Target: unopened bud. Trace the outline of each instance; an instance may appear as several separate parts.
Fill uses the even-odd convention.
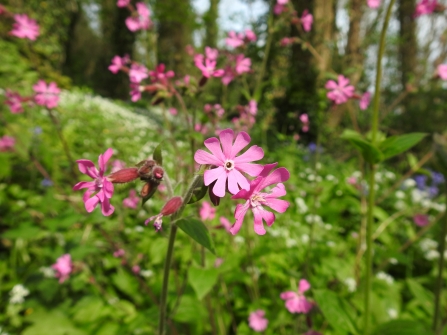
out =
[[[213,188],[217,180],[215,181],[209,185],[209,197],[212,204],[217,207],[220,203],[220,197],[216,196],[212,191]]]
[[[138,168],[126,168],[119,170],[110,174],[107,178],[107,179],[113,183],[127,183],[133,181],[138,178],[140,177],[138,173]]]
[[[167,216],[172,214],[176,212],[181,206],[183,202],[183,199],[179,196],[178,196],[171,198],[163,207],[160,212],[163,216]]]
[[[205,85],[208,79],[207,77],[203,76],[202,77],[199,83],[199,87],[201,87]]]

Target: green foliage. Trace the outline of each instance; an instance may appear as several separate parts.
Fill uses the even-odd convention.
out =
[[[214,254],[215,252],[214,244],[211,238],[211,236],[207,228],[202,221],[194,218],[185,218],[176,221],[175,224],[183,231],[198,243],[210,251]]]

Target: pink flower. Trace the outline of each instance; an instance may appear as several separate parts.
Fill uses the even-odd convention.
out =
[[[123,56],[125,57],[115,56],[113,57],[112,62],[112,63],[108,68],[111,72],[115,74],[119,72],[129,61],[130,60],[128,55]]]
[[[422,227],[427,226],[429,224],[429,220],[427,215],[421,214],[416,214],[415,216],[414,214],[413,220],[416,225]]]
[[[354,91],[354,87],[351,85],[349,85],[349,80],[342,75],[338,75],[338,83],[333,80],[330,80],[326,83],[325,88],[332,91],[327,93],[327,97],[331,100],[336,104],[341,104],[347,102],[349,98],[353,97]]]
[[[202,72],[203,77],[208,78],[212,76],[216,77],[220,77],[224,75],[224,70],[222,69],[215,69],[216,65],[216,61],[211,60],[207,58],[205,60],[203,55],[201,54],[197,54],[194,58],[195,66],[201,70]]]
[[[205,55],[208,59],[213,61],[217,60],[218,56],[218,50],[210,47],[205,47]]]
[[[286,37],[282,38],[280,42],[280,46],[284,46],[282,47],[288,46],[294,43],[294,38],[289,37]]]
[[[39,35],[39,26],[36,21],[30,18],[25,14],[15,14],[14,17],[15,22],[13,25],[13,29],[10,34],[19,38],[27,38],[31,40],[35,40]]]
[[[284,213],[289,206],[289,202],[277,198],[285,195],[286,191],[282,182],[287,181],[291,175],[286,168],[279,168],[269,174],[272,169],[278,164],[276,163],[265,165],[259,176],[255,180],[251,181],[249,190],[244,189],[240,190],[237,194],[232,196],[232,199],[242,199],[246,200],[245,204],[238,204],[234,214],[236,221],[230,231],[234,235],[239,231],[242,225],[243,221],[248,209],[252,210],[254,218],[254,231],[259,235],[264,235],[266,231],[263,224],[263,219],[269,227],[275,222],[275,214],[264,209],[265,206],[271,208],[280,213]],[[277,184],[274,188],[267,192],[260,192],[265,188],[273,184]]]
[[[250,114],[254,116],[257,114],[257,109],[258,111],[257,104],[256,100],[250,100],[248,104],[247,111]]]
[[[130,0],[118,0],[117,3],[117,7],[124,7],[128,6],[128,5],[130,2]]]
[[[125,168],[125,163],[122,161],[117,159],[113,161],[112,160],[111,167],[112,165],[111,173],[113,173],[124,168]]]
[[[245,37],[248,41],[253,42],[257,40],[257,37],[255,33],[250,29],[246,29],[245,32]]]
[[[282,5],[278,3],[276,4],[275,5],[273,11],[275,15],[279,15],[283,12],[285,8],[284,5]]]
[[[15,138],[10,136],[4,135],[4,136],[0,138],[0,152],[5,152],[14,148],[15,142]]]
[[[125,250],[121,249],[116,250],[113,254],[113,257],[119,258],[124,256],[125,254]]]
[[[134,83],[139,83],[143,80],[147,78],[148,78],[148,70],[144,65],[136,64],[132,64],[130,69],[129,72],[129,77],[131,82]]]
[[[220,217],[219,222],[220,222],[222,227],[228,232],[230,232],[231,227],[232,225],[228,219],[224,217]]]
[[[237,32],[231,31],[228,33],[228,37],[226,39],[226,44],[230,47],[236,48],[243,45],[244,43],[244,35],[240,33],[239,34],[235,33]]]
[[[150,71],[149,74],[151,77],[152,82],[156,83],[156,82],[160,83],[166,87],[168,83],[168,79],[173,78],[175,75],[174,71],[170,70],[170,71],[165,72],[165,65],[161,62],[156,68],[154,71]]]
[[[250,314],[248,320],[250,328],[254,330],[256,332],[262,332],[266,329],[268,324],[268,320],[264,317],[266,313],[262,310],[257,310],[251,313]]]
[[[220,142],[214,137],[205,140],[204,144],[211,152],[211,154],[203,150],[197,150],[194,156],[194,160],[199,164],[209,164],[213,166],[212,169],[205,171],[204,178],[204,183],[207,186],[216,181],[212,191],[217,196],[222,198],[225,194],[227,180],[230,193],[235,194],[239,191],[239,187],[248,190],[251,186],[241,172],[247,173],[252,176],[256,176],[262,171],[263,167],[258,164],[249,163],[261,159],[265,156],[262,148],[255,146],[250,147],[247,151],[238,157],[236,156],[242,149],[248,145],[251,139],[247,133],[241,131],[237,136],[233,145],[234,135],[233,129],[225,129],[219,133]]]
[[[143,89],[145,88],[137,83],[130,83],[130,91],[131,101],[134,102],[135,102],[141,99],[142,88]]]
[[[304,11],[300,20],[303,27],[304,31],[309,32],[311,29],[313,22],[313,18],[312,14],[309,13],[308,10],[304,10]]]
[[[226,66],[224,71],[224,75],[222,77],[222,82],[225,86],[229,85],[230,82],[235,78],[236,74],[234,70],[231,66]]]
[[[307,114],[303,113],[305,114],[301,114],[300,117],[300,121],[303,123],[309,123],[309,119]]]
[[[114,208],[110,203],[110,199],[112,196],[114,191],[114,187],[112,183],[104,174],[106,168],[106,164],[112,155],[114,151],[110,148],[105,151],[104,155],[99,155],[98,161],[99,171],[96,168],[93,162],[85,159],[77,160],[78,165],[80,172],[87,175],[94,180],[89,182],[84,181],[77,183],[73,188],[74,191],[86,188],[83,198],[87,212],[92,212],[100,202],[103,216],[109,216],[114,212]],[[93,192],[97,192],[96,194],[92,196]]]
[[[437,75],[443,80],[447,80],[447,64],[439,64],[437,68]]]
[[[251,63],[251,59],[249,58],[245,58],[243,54],[239,54],[241,55],[237,55],[235,61],[236,61],[235,70],[237,74],[242,74],[250,71]]]
[[[139,274],[141,270],[140,266],[136,265],[132,266],[132,272],[135,274]]]
[[[152,24],[152,23],[149,17],[150,15],[150,11],[147,7],[145,3],[141,2],[136,3],[137,12],[133,14],[135,15],[134,16],[128,17],[125,21],[126,25],[130,31],[134,32],[138,30],[145,30],[149,29]]]
[[[371,93],[369,92],[365,92],[361,97],[359,102],[359,106],[361,110],[366,110],[368,107],[370,103],[371,97]]]
[[[285,306],[290,313],[302,313],[307,314],[312,308],[314,305],[305,298],[304,293],[306,291],[311,287],[308,281],[302,278],[299,283],[299,288],[298,292],[288,291],[281,293],[280,298],[286,301]]]
[[[178,112],[176,108],[171,107],[170,109],[169,107],[169,113],[174,116],[178,114]]]
[[[422,0],[416,4],[415,13],[414,12],[414,17],[418,17],[423,15],[427,15],[433,13],[438,5],[437,0]]]
[[[212,207],[210,203],[206,201],[203,202],[199,212],[201,220],[204,221],[206,220],[210,220],[214,219],[216,212],[216,208]]]
[[[357,178],[354,176],[352,176],[347,179],[347,183],[351,185],[356,185],[357,183]]]
[[[214,267],[217,268],[221,266],[224,261],[224,259],[222,258],[216,258],[215,262],[214,263]]]
[[[282,5],[286,5],[288,2],[288,0],[277,0],[277,4]]]
[[[181,206],[183,202],[182,198],[178,196],[176,196],[167,201],[165,205],[162,208],[159,214],[156,215],[149,218],[145,221],[145,225],[154,220],[154,224],[153,224],[156,231],[160,231],[162,227],[162,220],[163,216],[168,216],[176,212]]]
[[[19,94],[8,89],[6,89],[6,91],[5,95],[7,99],[5,100],[5,104],[9,106],[11,112],[15,114],[18,113],[22,113],[24,110],[22,106],[22,98]]]
[[[33,86],[33,90],[37,93],[34,98],[36,104],[44,106],[51,109],[57,107],[59,100],[60,89],[57,86],[55,82],[52,82],[47,85],[44,80],[39,80],[38,83]]]
[[[72,263],[70,254],[64,254],[57,259],[56,263],[51,266],[56,272],[55,277],[59,279],[59,283],[63,283],[65,280],[69,278],[69,274],[71,273],[73,269],[73,265]]]
[[[367,0],[367,4],[369,8],[375,9],[379,7],[381,3],[381,0]]]
[[[123,206],[128,208],[135,209],[137,208],[139,202],[139,198],[137,195],[135,190],[131,190],[129,193],[129,197],[124,199],[123,202]]]

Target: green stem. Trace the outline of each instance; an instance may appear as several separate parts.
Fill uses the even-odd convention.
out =
[[[444,214],[443,220],[442,231],[440,237],[439,246],[439,250],[438,273],[435,290],[435,305],[433,321],[433,330],[437,335],[441,331],[437,332],[439,326],[440,318],[441,297],[443,285],[443,273],[445,261],[444,253],[446,248],[447,228],[447,214]],[[447,190],[447,181],[445,185],[445,190]],[[446,193],[446,205],[447,203],[447,192]]]
[[[264,76],[267,64],[268,58],[270,52],[271,46],[273,39],[273,35],[274,35],[272,31],[270,31],[272,24],[273,20],[273,16],[271,12],[270,17],[268,22],[267,33],[268,31],[268,36],[264,51],[263,59],[261,67],[259,71],[259,76],[255,87],[254,94],[254,98],[259,102],[260,98],[260,94],[262,89],[262,83]]]
[[[367,222],[366,229],[366,240],[365,263],[366,271],[365,275],[364,300],[364,323],[363,332],[365,335],[369,334],[370,322],[370,295],[371,291],[372,259],[373,246],[372,233],[372,228],[374,221],[373,215],[375,203],[375,172],[376,168],[374,164],[370,163],[369,191],[368,202]],[[376,144],[377,135],[378,129],[379,113],[380,91],[382,71],[382,59],[385,48],[385,38],[393,7],[395,0],[391,0],[388,6],[381,33],[376,67],[375,92],[373,103],[373,110],[371,130],[371,139],[372,145]]]
[[[171,265],[176,235],[178,228],[174,223],[180,216],[184,210],[185,206],[190,200],[194,190],[199,184],[203,176],[206,166],[202,165],[199,170],[195,175],[193,179],[183,195],[183,202],[180,208],[172,215],[171,220],[172,223],[169,235],[168,246],[165,261],[163,278],[162,291],[160,302],[160,309],[159,322],[158,335],[165,335],[165,328],[167,320],[167,299],[169,279]]]

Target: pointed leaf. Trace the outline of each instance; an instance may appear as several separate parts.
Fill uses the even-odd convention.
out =
[[[425,325],[418,321],[408,320],[393,320],[380,325],[373,331],[372,335],[428,335],[433,334],[427,329]]]
[[[153,153],[153,159],[160,165],[164,164],[163,163],[162,154],[162,143],[164,142],[161,142],[155,149]]]
[[[205,196],[208,189],[208,186],[204,186],[203,178],[201,179],[200,180],[200,184],[194,189],[191,197],[188,203],[189,204],[195,203],[196,202],[200,200]]]
[[[371,143],[365,139],[358,133],[354,131],[350,130],[345,130],[341,136],[342,140],[343,139],[349,140],[354,147],[359,150],[365,160],[366,161],[372,164],[375,164],[383,160],[383,155],[381,151],[375,146]]]
[[[181,219],[176,221],[176,225],[188,235],[201,245],[208,249],[214,254],[215,254],[214,244],[212,240],[209,232],[207,228],[202,221],[194,218],[188,218],[186,219]]]
[[[408,150],[421,141],[428,134],[424,133],[412,133],[398,136],[392,136],[383,141],[380,145],[380,148],[384,156],[384,160],[388,159],[392,157]]]
[[[211,269],[197,268],[191,267],[188,272],[188,278],[189,282],[193,288],[196,293],[199,300],[206,296],[217,282],[219,271],[216,269]]]
[[[314,297],[317,302],[319,307],[324,315],[327,321],[332,327],[334,330],[334,334],[357,334],[358,332],[354,324],[352,317],[347,309],[349,306],[345,305],[340,299],[337,294],[331,291],[325,290],[314,290]]]

